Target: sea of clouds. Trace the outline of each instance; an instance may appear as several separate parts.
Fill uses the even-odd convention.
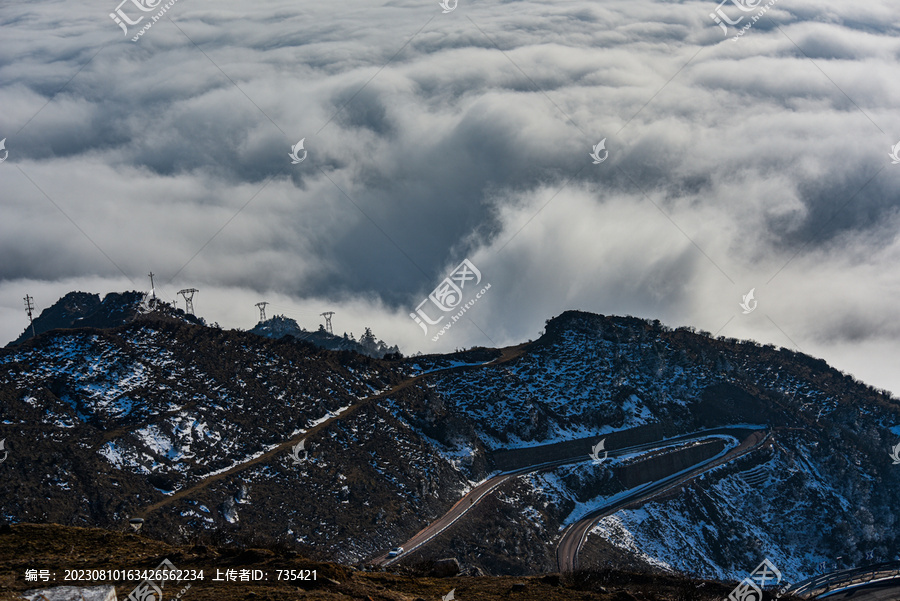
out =
[[[11,341],[25,328],[24,294],[33,296],[39,310],[69,291],[147,290],[152,269],[160,296],[172,300],[180,288],[197,287],[196,312],[227,327],[252,328],[258,300],[314,329],[322,311],[333,310],[335,331],[359,334],[365,326],[407,353],[510,344],[537,337],[546,319],[567,309],[633,315],[802,350],[879,387],[900,392],[900,331],[893,307],[900,294],[900,168],[888,155],[900,138],[900,40],[892,1],[780,0],[736,40],[740,26],[723,31],[711,17],[716,1],[465,1],[445,14],[437,1],[299,3],[291,1],[179,0],[135,42],[141,22],[124,30],[109,16],[119,9],[132,20],[158,13],[141,11],[136,0],[77,4],[49,0],[0,6],[5,51],[0,58],[0,132],[9,155],[0,166],[0,335]],[[419,307],[435,320],[441,314],[427,296],[467,257],[491,287],[437,343],[409,315]],[[596,165],[588,153],[604,138],[608,159]],[[302,137],[307,158],[293,165],[289,153]],[[745,315],[739,303],[752,288],[757,306]],[[729,1],[722,10],[750,19]]]

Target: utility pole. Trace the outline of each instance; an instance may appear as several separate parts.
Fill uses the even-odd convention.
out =
[[[331,319],[335,312],[333,311],[328,311],[321,314],[321,316],[325,317],[326,321],[326,329],[329,334],[333,335],[332,323]]]
[[[27,313],[29,318],[32,331],[32,337],[36,336],[34,327],[33,322],[33,313],[34,307],[33,302],[33,298],[26,294],[26,296],[24,299]]]
[[[186,305],[186,313],[194,315],[194,310],[192,302],[193,296],[199,290],[194,288],[179,290],[178,294],[180,294],[184,297]]]
[[[260,322],[262,322],[266,321],[265,310],[265,306],[269,304],[268,302],[260,302],[255,305],[259,308],[260,312]]]

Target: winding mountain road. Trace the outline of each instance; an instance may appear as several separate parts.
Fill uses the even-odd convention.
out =
[[[894,578],[894,579],[862,585],[851,588],[845,589],[829,594],[816,596],[815,599],[834,601],[846,600],[859,601],[897,601],[900,597],[900,578]]]
[[[767,435],[743,426],[732,426],[684,435],[609,451],[609,458],[648,451],[653,451],[714,438],[734,438],[735,433],[750,434],[743,442],[728,450],[691,468],[654,482],[634,488],[623,495],[617,495],[612,503],[594,511],[566,529],[557,547],[557,557],[561,571],[571,571],[576,565],[577,555],[591,526],[603,517],[631,504],[644,501],[680,485],[725,462],[730,461],[758,446]],[[509,362],[523,354],[526,344],[502,349],[499,358],[483,363],[456,365],[425,372],[409,378],[386,390],[362,399],[325,419],[311,428],[272,448],[223,471],[209,475],[189,486],[144,507],[131,517],[147,518],[151,514],[179,500],[192,495],[214,483],[226,479],[254,466],[274,460],[302,440],[316,434],[368,404],[382,400],[412,385],[434,373],[458,371]],[[448,512],[424,528],[404,544],[404,553],[389,559],[385,553],[373,559],[374,563],[384,566],[391,565],[432,540],[454,524],[485,497],[509,480],[524,474],[549,470],[563,465],[590,461],[589,457],[581,453],[575,456],[535,464],[496,475],[478,484],[451,507]]]
[[[589,531],[599,520],[631,505],[645,502],[656,496],[682,485],[710,470],[718,466],[731,461],[753,450],[762,444],[769,435],[761,431],[754,431],[735,447],[722,451],[719,455],[703,461],[688,469],[659,480],[632,489],[623,495],[617,495],[607,505],[597,508],[567,528],[557,546],[557,561],[560,572],[573,572],[577,567],[577,556],[583,545]]]
[[[816,576],[793,586],[788,592],[795,595],[807,598],[835,600],[851,599],[855,601],[897,601],[900,597],[900,562],[889,562],[868,566],[841,570]]]
[[[735,435],[747,436],[743,442],[696,466],[665,479],[633,489],[635,493],[617,497],[613,504],[593,512],[569,528],[557,548],[564,547],[563,554],[557,557],[570,558],[572,565],[590,525],[608,513],[613,513],[623,507],[666,491],[720,464],[743,454],[731,455],[747,445],[749,440],[764,439],[764,434],[755,429],[744,426],[720,428],[688,434],[653,442],[626,447],[609,451],[609,457],[619,457],[647,451],[652,451],[720,438],[735,440]],[[385,553],[372,559],[374,564],[386,567],[400,560],[432,540],[454,524],[489,494],[507,481],[520,475],[550,470],[564,465],[591,461],[590,457],[583,454],[548,462],[540,463],[495,475],[478,484],[458,501],[447,513],[428,525],[403,544],[404,552],[390,559]],[[599,434],[594,440],[603,437]]]

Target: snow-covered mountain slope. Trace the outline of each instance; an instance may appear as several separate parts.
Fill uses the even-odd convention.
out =
[[[0,420],[10,456],[4,464],[3,516],[14,521],[50,519],[71,523],[120,524],[124,511],[137,512],[143,501],[181,489],[248,460],[297,435],[340,410],[389,387],[399,377],[387,368],[357,354],[338,362],[333,354],[308,345],[273,341],[249,334],[150,319],[112,330],[55,331],[0,354]],[[117,486],[124,491],[121,499],[115,493]]]
[[[493,449],[536,445],[655,423],[671,434],[730,424],[767,423],[772,436],[768,444],[731,464],[719,466],[678,494],[606,517],[589,535],[579,566],[598,565],[610,557],[720,578],[741,579],[767,555],[779,564],[786,576],[797,582],[821,569],[820,563],[849,565],[894,558],[900,550],[896,524],[900,505],[900,473],[889,456],[900,415],[896,399],[862,385],[819,361],[791,351],[708,337],[631,318],[613,318],[570,312],[548,323],[547,334],[516,361],[463,372],[435,374],[428,382],[449,423],[457,419],[474,434],[469,438],[457,434],[456,448],[477,447],[485,454]],[[529,528],[527,515],[541,515],[549,542],[588,509],[606,504],[613,493],[589,463],[520,478],[515,488],[522,520],[510,516],[509,532]],[[461,550],[480,537],[460,533],[461,541],[450,536],[442,543]],[[551,569],[552,557],[540,567]]]
[[[128,517],[142,516],[147,534],[180,541],[215,537],[225,541],[284,543],[314,556],[348,562],[362,561],[402,542],[447,511],[466,491],[495,471],[492,453],[562,441],[604,435],[620,442],[652,432],[670,436],[736,424],[766,424],[771,436],[761,447],[673,492],[605,518],[588,538],[578,564],[647,566],[739,579],[769,554],[793,580],[812,573],[825,558],[894,557],[900,477],[887,452],[900,434],[898,402],[805,355],[665,328],[657,322],[569,312],[549,321],[543,338],[510,352],[478,349],[451,356],[380,360],[348,352],[332,352],[288,338],[273,339],[150,315],[112,329],[55,330],[0,352],[0,432],[9,455],[0,466],[0,518],[126,528]],[[527,573],[556,570],[555,546],[564,527],[623,491],[626,478],[614,468],[600,470],[586,462],[514,478],[411,557],[412,561],[456,555],[465,565],[491,572]]]

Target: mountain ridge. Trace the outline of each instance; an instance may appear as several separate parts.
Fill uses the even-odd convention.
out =
[[[536,341],[506,349],[474,349],[456,354],[379,359],[348,351],[330,351],[287,337],[273,339],[150,315],[110,329],[50,330],[25,344],[0,350],[0,436],[7,439],[6,480],[1,482],[0,518],[14,522],[39,521],[118,528],[135,515],[144,516],[146,534],[174,542],[204,533],[226,542],[276,541],[319,559],[356,564],[399,544],[441,516],[469,490],[495,472],[494,453],[616,433],[626,441],[641,428],[663,426],[662,436],[766,418],[775,435],[762,449],[711,470],[673,491],[603,519],[591,527],[579,559],[587,567],[613,562],[618,565],[739,580],[763,550],[796,579],[813,574],[821,562],[840,555],[858,563],[870,553],[883,559],[897,554],[898,540],[889,525],[897,516],[899,480],[887,456],[900,415],[898,399],[861,384],[818,359],[783,349],[705,336],[652,321],[571,311],[547,321],[546,333]],[[617,480],[614,471],[598,470],[585,455],[583,462],[511,478],[465,516],[404,561],[430,561],[452,554],[469,570],[513,574],[552,572],[556,567],[555,547],[562,529],[638,479]],[[757,525],[753,511],[781,512],[797,525],[789,530],[775,518]],[[306,437],[307,458],[297,465],[283,446]],[[779,490],[774,500],[744,482],[744,478]],[[197,492],[159,505],[182,489]],[[841,453],[825,452],[839,438]],[[216,472],[225,475],[193,489]],[[227,471],[261,456],[244,470]]]

